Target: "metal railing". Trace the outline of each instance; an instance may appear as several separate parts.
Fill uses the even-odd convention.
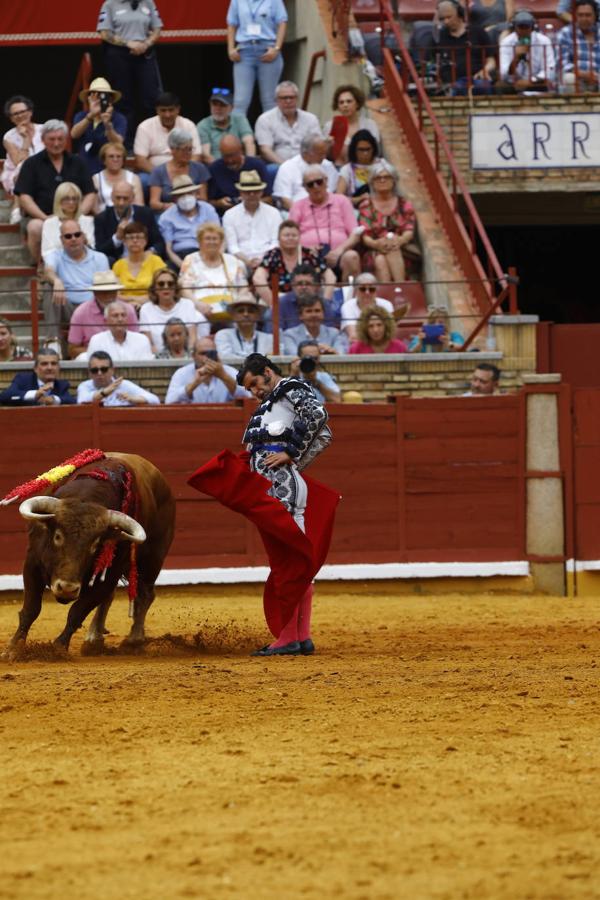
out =
[[[464,347],[468,348],[492,315],[499,311],[504,302],[510,300],[510,313],[516,313],[515,282],[502,268],[449,146],[448,140],[434,113],[430,100],[390,9],[389,0],[380,0],[380,23],[386,92],[394,109],[433,203],[439,220],[447,235],[457,259],[468,281],[482,318],[476,329],[467,338]],[[385,45],[386,34],[392,32],[397,43],[401,66],[400,75],[394,54]],[[426,120],[430,127],[432,147],[424,136]],[[442,167],[446,168],[448,184],[442,173]],[[409,84],[413,93],[409,96]]]

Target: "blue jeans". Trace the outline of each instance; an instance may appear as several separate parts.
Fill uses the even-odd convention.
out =
[[[259,60],[273,43],[261,42],[256,44],[242,45],[239,49],[241,61],[233,64],[234,90],[234,112],[246,115],[251,102],[256,81],[258,80],[262,112],[275,108],[275,89],[279,82],[283,67],[283,58],[281,52],[272,63],[264,63]]]

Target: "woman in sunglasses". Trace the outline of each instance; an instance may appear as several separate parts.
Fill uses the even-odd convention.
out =
[[[398,173],[389,163],[382,161],[372,166],[369,176],[370,193],[358,206],[358,223],[363,227],[362,242],[367,251],[366,258],[362,261],[365,268],[373,268],[378,281],[385,283],[406,281],[406,267],[402,249],[414,239],[415,229],[415,214],[413,206],[398,193]]]
[[[116,261],[112,267],[114,272],[125,288],[119,292],[119,298],[139,307],[149,300],[149,290],[155,272],[164,267],[165,263],[160,256],[146,249],[148,241],[148,230],[143,223],[133,221],[124,227],[123,240],[127,255]]]
[[[154,354],[158,354],[162,348],[163,334],[168,321],[174,317],[184,322],[187,330],[188,343],[193,345],[198,337],[210,334],[210,327],[205,316],[198,313],[192,300],[182,297],[176,274],[165,266],[154,273],[148,292],[149,302],[143,305],[140,311],[140,331],[149,338]]]
[[[94,217],[81,214],[82,192],[76,184],[69,182],[62,182],[57,188],[54,195],[53,208],[53,215],[44,220],[42,228],[42,242],[41,247],[42,257],[53,250],[62,250],[60,231],[61,223],[66,220],[76,220],[85,237],[88,247],[95,248]]]

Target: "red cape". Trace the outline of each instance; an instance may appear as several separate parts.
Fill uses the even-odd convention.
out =
[[[281,502],[266,493],[273,486],[268,479],[250,470],[248,466],[248,453],[237,455],[228,450],[223,450],[196,471],[187,481],[192,487],[215,498],[227,507],[242,514],[257,526],[267,553],[271,570],[265,586],[263,598],[265,617],[271,633],[276,637],[291,618],[307,589],[323,564],[329,548],[335,513],[340,497],[338,493],[303,474],[309,492],[305,520],[306,534],[302,532]]]

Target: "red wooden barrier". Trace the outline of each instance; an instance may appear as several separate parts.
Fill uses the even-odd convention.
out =
[[[330,407],[334,443],[311,468],[312,475],[339,490],[342,497],[329,559],[329,563],[525,560],[522,449],[525,429],[521,395],[503,397],[430,399],[398,398],[398,403]],[[254,528],[244,520],[188,487],[185,480],[195,468],[225,446],[237,451],[252,404],[249,400],[244,407],[229,406],[115,410],[87,407],[0,409],[0,496],[87,446],[143,454],[165,473],[178,502],[176,539],[166,564],[169,569],[258,565],[266,562]],[[20,573],[26,541],[26,527],[15,506],[0,509],[0,574]]]

